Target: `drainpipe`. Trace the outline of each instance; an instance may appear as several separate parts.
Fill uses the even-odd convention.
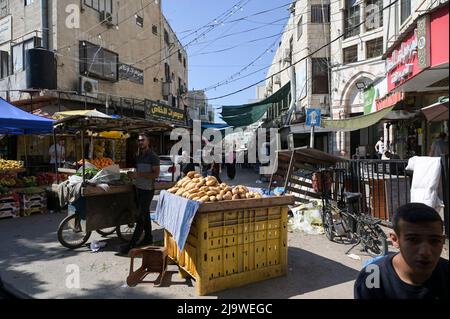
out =
[[[41,20],[42,40],[42,44],[43,48],[48,50],[49,48],[49,37],[48,8],[48,0],[41,0]]]

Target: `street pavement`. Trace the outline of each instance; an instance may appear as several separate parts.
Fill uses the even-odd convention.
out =
[[[352,252],[360,257],[359,261],[344,255],[349,246],[328,241],[324,235],[309,235],[298,232],[289,232],[288,237],[288,275],[248,285],[243,287],[226,290],[201,297],[197,296],[195,290],[195,281],[190,279],[181,279],[178,274],[176,265],[170,265],[161,287],[155,287],[151,284],[142,284],[132,288],[126,286],[125,281],[129,273],[130,259],[116,255],[121,241],[114,235],[104,239],[94,232],[89,240],[101,240],[107,243],[106,247],[94,254],[87,246],[76,250],[68,250],[58,242],[56,233],[58,225],[65,216],[64,212],[44,215],[35,215],[25,218],[0,220],[0,276],[6,284],[33,298],[44,299],[76,298],[165,299],[194,299],[198,298],[215,299],[241,298],[272,299],[353,299],[353,283],[364,262],[371,258],[356,247]],[[222,180],[227,183],[263,187],[267,184],[257,184],[258,176],[249,169],[239,169],[235,181]],[[80,270],[80,288],[70,288],[70,276],[73,272],[74,266]],[[154,224],[154,236],[156,241],[163,241],[163,231]],[[147,281],[155,280],[157,275],[148,275]],[[448,244],[444,254],[448,259]],[[135,268],[140,266],[138,259]],[[156,195],[153,205],[157,199]]]

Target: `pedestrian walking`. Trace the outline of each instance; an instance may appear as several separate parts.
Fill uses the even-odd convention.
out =
[[[448,144],[445,140],[447,135],[443,132],[441,132],[436,138],[434,142],[432,144],[430,149],[429,156],[434,157],[439,157],[443,155],[447,155],[448,153]]]
[[[376,143],[375,148],[375,149],[378,159],[381,159],[386,149],[386,146],[384,142],[384,138],[382,137],[380,137],[379,141]]]

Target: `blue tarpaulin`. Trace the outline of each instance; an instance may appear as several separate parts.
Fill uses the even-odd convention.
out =
[[[27,135],[34,134],[51,134],[53,131],[53,120],[31,114],[20,109],[14,106],[8,102],[1,98],[0,99],[0,134],[23,134]]]
[[[216,129],[221,130],[231,127],[228,124],[224,123],[212,123],[202,122],[201,126],[203,130],[204,129]]]

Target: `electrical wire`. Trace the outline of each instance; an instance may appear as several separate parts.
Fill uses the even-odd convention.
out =
[[[283,72],[284,71],[288,70],[291,66],[293,66],[310,57],[324,48],[330,45],[343,37],[344,37],[345,33],[342,34],[331,41],[320,47],[311,53],[294,63],[290,66],[283,69],[271,75],[274,76]],[[266,78],[250,85],[241,89],[235,91],[221,96],[210,98],[207,101],[221,99],[241,92],[253,87],[254,86],[266,81],[272,77],[266,77]],[[392,2],[388,5],[378,11],[381,12],[387,9],[397,3],[400,0],[394,0],[394,2]],[[350,29],[352,30],[358,28],[367,21],[366,20],[365,18],[362,22],[355,26]]]

